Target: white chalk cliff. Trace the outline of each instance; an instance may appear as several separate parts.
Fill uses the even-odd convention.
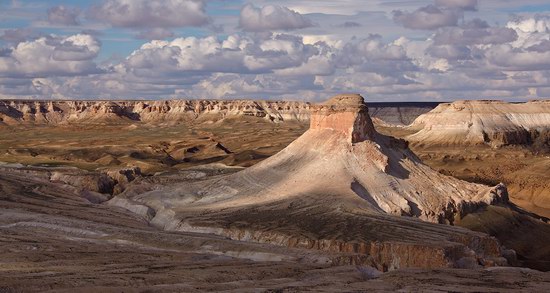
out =
[[[61,125],[69,123],[120,122],[129,122],[138,121],[148,123],[166,123],[170,124],[204,119],[209,120],[219,120],[227,117],[238,116],[252,116],[275,122],[290,121],[307,121],[309,117],[309,104],[304,102],[284,101],[221,100],[193,100],[139,101],[36,101],[6,100],[0,102],[0,123],[10,124],[29,123],[40,124]]]
[[[443,145],[477,145],[486,144],[496,147],[509,144],[528,144],[533,136],[538,132],[550,130],[550,101],[533,101],[525,103],[511,103],[500,101],[457,101],[457,102],[441,104],[431,111],[419,116],[409,127],[420,131],[406,137],[407,140],[417,143]]]

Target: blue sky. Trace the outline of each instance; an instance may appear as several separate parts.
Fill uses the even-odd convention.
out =
[[[140,98],[155,99],[178,98],[245,98],[315,100],[340,92],[360,92],[370,100],[383,101],[441,100],[498,98],[508,100],[550,98],[550,4],[540,0],[515,1],[479,0],[418,0],[412,1],[378,0],[374,1],[284,0],[235,1],[217,0],[132,0],[42,1],[0,0],[0,97],[64,99],[69,98]]]

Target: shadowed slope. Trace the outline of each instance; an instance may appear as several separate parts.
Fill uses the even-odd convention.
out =
[[[500,249],[495,239],[463,229],[427,223],[415,219],[388,215],[407,215],[433,222],[452,223],[455,218],[484,205],[507,201],[506,189],[502,185],[492,188],[481,185],[471,184],[439,174],[421,163],[406,147],[404,142],[378,134],[374,129],[362,97],[358,95],[341,95],[312,108],[311,129],[279,153],[250,168],[223,178],[191,184],[180,184],[144,193],[137,188],[111,200],[111,204],[122,206],[148,217],[153,224],[171,230],[209,232],[228,236],[235,239],[275,243],[282,245],[355,253],[347,262],[368,262],[382,269],[417,266],[430,267],[461,266],[465,259],[474,259],[474,263],[487,264],[494,263],[486,260],[500,256]]]

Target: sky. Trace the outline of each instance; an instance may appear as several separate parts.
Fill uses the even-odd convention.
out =
[[[311,0],[260,0],[256,1],[202,0],[64,0],[44,1],[0,0],[0,99],[234,99],[239,98],[319,101],[338,93],[360,93],[369,101],[447,101],[461,99],[499,99],[513,101],[550,98],[550,3],[546,0]]]

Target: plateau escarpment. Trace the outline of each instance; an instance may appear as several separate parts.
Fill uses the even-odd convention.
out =
[[[333,262],[369,264],[383,270],[407,267],[441,267],[484,266],[503,264],[502,249],[493,237],[449,225],[441,225],[433,223],[452,224],[465,215],[492,204],[507,204],[507,190],[502,184],[492,187],[468,183],[440,174],[423,164],[407,147],[406,142],[377,133],[361,95],[339,95],[320,105],[312,105],[309,130],[279,153],[245,170],[226,176],[194,183],[184,183],[167,186],[133,186],[111,200],[109,204],[123,207],[136,212],[149,219],[152,224],[167,230],[204,232],[217,234],[240,240],[270,243],[286,246],[341,253],[340,258],[332,258]]]
[[[525,103],[509,103],[501,101],[457,101],[457,102],[441,104],[431,111],[419,116],[410,126],[411,130],[418,130],[417,132],[406,137],[407,140],[428,145],[481,145],[485,144],[495,147],[506,145],[526,145],[534,143],[544,145],[550,129],[550,101],[533,101]]]
[[[138,121],[148,123],[166,123],[171,124],[196,120],[218,120],[233,116],[250,116],[262,118],[275,122],[286,121],[303,121],[309,118],[308,112],[309,104],[301,102],[283,101],[278,102],[243,100],[226,101],[222,100],[189,100],[149,101],[13,101],[0,101],[0,120],[7,124],[27,123],[44,124],[61,124],[85,122],[89,123],[98,122],[127,122]]]
[[[514,203],[526,209],[550,218],[550,163],[550,100],[541,100],[522,103],[511,103],[500,101],[460,101],[442,104],[431,111],[418,117],[410,126],[400,129],[403,138],[409,141],[415,152],[432,167],[445,173],[468,181],[488,183],[503,182],[507,185]]]
[[[308,123],[310,116],[310,110],[311,104],[307,102],[289,101],[220,100],[174,100],[160,101],[59,101],[5,100],[0,102],[0,124],[15,125],[25,124],[42,125],[66,125],[72,123],[125,123],[141,122],[151,124],[175,124],[180,123],[214,121],[232,117],[254,117],[273,122],[295,121]],[[374,103],[370,110],[371,116],[391,125],[408,125],[419,115],[429,111],[435,107],[438,103]]]

